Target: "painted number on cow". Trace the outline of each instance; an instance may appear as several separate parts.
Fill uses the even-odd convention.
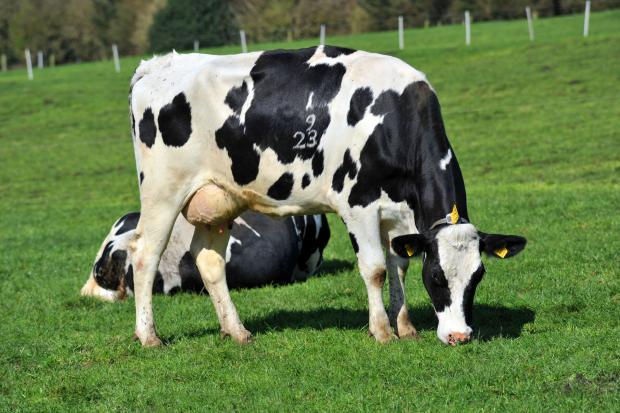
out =
[[[299,149],[312,148],[317,145],[317,137],[318,133],[313,127],[315,123],[316,119],[316,114],[311,114],[306,118],[306,122],[308,126],[305,131],[296,131],[292,137],[297,141],[293,148],[294,149]]]

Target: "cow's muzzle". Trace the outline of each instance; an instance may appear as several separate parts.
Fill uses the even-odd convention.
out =
[[[464,333],[455,332],[448,334],[447,338],[448,344],[452,346],[456,346],[457,344],[461,344],[469,342],[471,334],[469,333]]]

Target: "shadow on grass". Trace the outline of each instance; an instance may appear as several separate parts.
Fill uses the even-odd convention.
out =
[[[337,259],[333,259],[324,261],[317,272],[314,276],[316,277],[320,277],[332,275],[336,275],[340,272],[353,270],[356,267],[354,262]]]
[[[330,328],[353,329],[357,330],[367,327],[368,321],[368,314],[366,310],[355,310],[347,309],[327,308],[305,311],[279,311],[271,314],[267,317],[248,321],[245,326],[251,331],[260,332],[310,328],[318,330]],[[475,327],[475,335],[477,339],[485,341],[498,337],[516,338],[520,336],[524,325],[535,320],[535,313],[529,308],[511,308],[483,305],[478,305],[474,307]],[[410,308],[410,316],[413,324],[420,331],[437,329],[437,321],[434,312],[430,306]]]
[[[332,328],[352,330],[361,330],[368,327],[368,314],[366,310],[358,310],[331,308],[303,311],[276,311],[262,318],[248,320],[244,323],[247,329],[254,333],[261,333],[291,329],[309,329],[322,330]],[[523,307],[515,308],[492,306],[483,304],[474,306],[474,335],[477,340],[486,341],[499,337],[510,338],[519,337],[525,325],[534,321],[535,313],[531,309]],[[435,330],[437,326],[435,314],[430,306],[409,308],[412,322],[418,331]],[[194,338],[219,332],[213,329],[206,329],[166,338],[164,342],[171,344],[181,338]]]

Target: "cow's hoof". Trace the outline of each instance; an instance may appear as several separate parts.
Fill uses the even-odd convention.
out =
[[[138,341],[140,341],[143,347],[147,348],[156,347],[162,346],[162,341],[156,336],[152,336],[148,337],[144,340],[141,340],[135,332],[131,340]]]
[[[399,327],[398,330],[397,334],[399,339],[409,340],[410,339],[415,339],[415,340],[419,339],[419,335],[416,329],[410,324],[411,325]]]
[[[397,337],[392,334],[389,330],[387,331],[381,331],[378,333],[374,333],[370,331],[369,332],[369,336],[374,337],[376,341],[382,344],[390,343],[389,342],[393,339]]]
[[[247,344],[252,342],[252,336],[250,332],[244,329],[242,329],[235,334],[233,334],[229,333],[223,330],[220,331],[220,336],[223,338],[227,337],[231,337],[234,341],[240,344]]]
[[[412,331],[408,331],[404,332],[403,333],[399,332],[398,337],[399,339],[404,340],[419,340],[420,338],[419,334],[418,333],[414,328]]]
[[[142,343],[143,347],[148,348],[160,347],[163,344],[161,340],[156,336],[152,337],[149,337],[146,341]]]
[[[246,344],[251,343],[252,339],[252,336],[250,332],[245,329],[241,329],[237,334],[233,335],[232,336],[233,340],[240,344]]]
[[[384,344],[389,342],[395,337],[392,332],[392,328],[391,327],[387,316],[373,318],[371,317],[369,325],[369,335],[373,336],[377,342]]]

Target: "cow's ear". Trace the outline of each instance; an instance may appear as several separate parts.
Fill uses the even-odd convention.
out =
[[[409,234],[407,235],[399,236],[391,240],[391,244],[393,251],[400,256],[405,258],[409,258],[420,254],[425,251],[426,247],[428,243],[427,239],[424,235],[418,234]]]
[[[509,258],[518,254],[525,248],[527,241],[524,237],[513,235],[488,234],[479,231],[480,243],[480,249],[490,256],[504,259],[505,258]]]

